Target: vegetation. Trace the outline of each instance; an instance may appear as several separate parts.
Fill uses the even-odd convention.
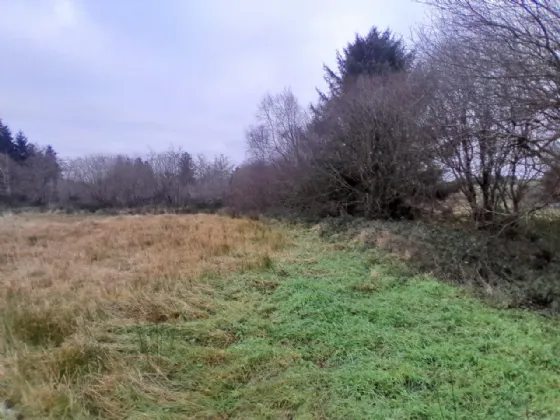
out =
[[[547,211],[521,221],[515,231],[507,235],[490,235],[486,232],[471,228],[455,220],[434,222],[430,221],[373,221],[360,218],[334,218],[326,220],[320,225],[323,237],[336,241],[356,241],[368,248],[379,249],[406,263],[416,273],[430,273],[440,279],[467,288],[490,304],[502,307],[524,307],[553,314],[560,312],[560,266],[555,254],[560,247],[560,218],[557,211]]]
[[[257,222],[200,215],[196,216],[135,216],[111,218],[52,217],[3,217],[0,223],[0,253],[3,284],[0,304],[2,321],[2,395],[10,401],[16,402],[39,417],[48,415],[52,418],[78,418],[83,414],[120,417],[134,398],[135,392],[163,399],[167,390],[157,390],[159,380],[156,359],[144,359],[136,350],[137,342],[121,341],[125,330],[140,326],[207,318],[223,305],[213,297],[212,278],[234,271],[242,271],[267,265],[273,255],[284,246],[285,238],[281,233]],[[233,339],[227,331],[215,329],[207,339],[226,342]],[[120,388],[127,390],[129,401],[121,401]]]
[[[319,216],[346,214],[371,218],[415,218],[457,191],[464,197],[473,221],[485,229],[514,224],[518,219],[547,206],[557,198],[558,134],[558,110],[560,67],[557,51],[560,46],[560,12],[554,1],[433,0],[424,2],[431,6],[432,24],[419,30],[411,49],[389,30],[382,32],[374,27],[366,37],[358,36],[337,55],[337,70],[325,67],[325,79],[330,91],[321,94],[319,103],[308,113],[290,92],[266,96],[258,108],[255,125],[248,130],[247,143],[251,158],[237,183],[239,207],[244,208],[251,204],[260,209],[275,206]],[[261,200],[262,190],[246,179],[246,173],[261,173],[260,181],[276,186]]]
[[[433,18],[410,47],[395,33],[374,28],[365,36],[358,35],[337,56],[337,68],[324,67],[327,91],[307,110],[289,89],[264,97],[246,134],[248,159],[235,169],[227,157],[194,157],[179,148],[143,156],[101,155],[62,160],[51,147],[38,147],[0,121],[0,204],[8,209],[29,205],[73,214],[5,214],[0,220],[1,325],[0,386],[4,415],[46,419],[141,418],[282,418],[286,419],[361,418],[427,419],[518,418],[550,419],[560,417],[560,325],[556,314],[560,309],[559,216],[555,207],[560,196],[560,11],[553,0],[427,0]],[[137,215],[146,212],[189,213],[203,209],[231,215]],[[263,223],[264,213],[286,220]],[[317,222],[311,230],[293,220]],[[98,213],[85,218],[81,210]]]
[[[0,391],[11,412],[42,419],[133,418],[171,419],[176,418],[390,418],[553,418],[558,416],[560,369],[556,356],[560,347],[559,322],[527,311],[493,309],[474,299],[465,291],[438,282],[425,275],[416,275],[403,263],[389,257],[385,251],[366,249],[347,241],[321,241],[316,230],[267,225],[257,221],[203,216],[127,216],[115,217],[41,216],[15,216],[2,218],[2,277],[6,279],[1,302],[2,333]]]
[[[414,44],[409,46],[389,30],[382,32],[375,27],[364,37],[359,35],[337,54],[337,69],[324,68],[328,91],[321,94],[318,104],[307,111],[290,91],[267,95],[259,105],[254,124],[247,130],[247,146],[250,158],[233,176],[229,204],[235,210],[304,215],[313,220],[338,217],[375,219],[378,226],[386,219],[398,221],[393,227],[401,238],[410,237],[429,258],[416,251],[410,254],[417,265],[458,283],[476,286],[482,291],[498,288],[507,302],[556,311],[560,302],[558,266],[559,244],[550,237],[558,234],[556,216],[548,217],[550,230],[542,229],[544,213],[550,215],[559,198],[560,80],[560,11],[555,1],[428,0],[431,23],[417,31]],[[422,233],[421,238],[414,237],[417,226]]]
[[[336,55],[336,68],[324,67],[327,92],[320,92],[318,102],[306,110],[290,91],[266,95],[260,103],[254,123],[246,130],[248,160],[235,169],[226,157],[195,158],[180,149],[140,156],[89,156],[60,162],[51,147],[44,150],[29,144],[22,131],[14,139],[8,126],[0,124],[0,201],[93,210],[150,207],[187,207],[204,203],[226,203],[238,211],[301,213],[318,217],[346,215],[409,220],[423,216],[454,192],[463,195],[473,222],[486,230],[515,225],[518,220],[553,203],[558,197],[559,136],[560,36],[560,13],[555,1],[427,0],[433,18],[430,25],[417,31],[415,43],[409,45],[389,29],[382,31],[375,26],[364,36],[359,35]]]

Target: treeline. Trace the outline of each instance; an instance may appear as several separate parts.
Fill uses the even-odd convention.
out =
[[[350,214],[376,218],[413,218],[422,213],[433,212],[450,194],[459,193],[476,222],[490,225],[509,223],[521,216],[552,203],[559,198],[560,78],[560,12],[557,0],[426,0],[432,14],[432,24],[418,31],[411,49],[394,33],[373,28],[366,36],[358,36],[337,54],[336,68],[324,67],[328,89],[310,109],[302,106],[290,90],[265,96],[259,106],[254,124],[247,129],[247,145],[250,159],[237,170],[232,180],[231,205],[240,211],[278,209],[309,213],[317,216]]]
[[[99,210],[148,207],[181,208],[202,209],[223,207],[226,198],[231,177],[234,169],[229,159],[222,155],[210,159],[201,155],[194,158],[187,152],[172,148],[163,152],[152,152],[142,157],[132,157],[124,155],[94,155],[70,159],[59,159],[52,146],[40,147],[28,141],[24,133],[19,131],[14,138],[9,127],[0,120],[0,204],[11,207],[26,206],[60,207],[70,210]]]
[[[142,207],[179,208],[195,210],[200,209],[217,209],[224,206],[233,170],[233,166],[228,158],[222,155],[209,159],[200,154],[195,160],[190,154],[179,149],[170,149],[164,152],[153,152],[143,157],[131,157],[123,155],[99,155],[73,159],[64,163],[63,177],[59,186],[59,203],[65,207],[95,210],[114,208],[137,208]]]

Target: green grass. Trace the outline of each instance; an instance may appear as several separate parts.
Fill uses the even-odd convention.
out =
[[[128,344],[119,349],[136,356],[141,370],[154,376],[153,385],[162,389],[159,399],[134,394],[133,387],[114,390],[126,404],[133,419],[426,419],[560,419],[560,321],[527,311],[491,308],[459,289],[425,276],[412,276],[405,267],[371,251],[359,251],[321,242],[313,232],[294,232],[294,247],[282,258],[267,261],[256,271],[247,271],[227,279],[209,277],[207,281],[214,287],[215,306],[210,317],[182,323],[136,325],[110,332],[110,336]],[[59,418],[79,418],[69,410]],[[95,415],[95,402],[92,398],[89,413]]]

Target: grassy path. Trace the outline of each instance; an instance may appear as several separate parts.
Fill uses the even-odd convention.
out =
[[[154,401],[127,396],[135,413],[132,418],[176,419],[181,418],[294,419],[560,419],[560,323],[526,311],[492,309],[469,297],[465,292],[425,277],[412,277],[403,268],[375,255],[320,242],[313,233],[302,231],[293,233],[293,246],[281,256],[265,262],[264,269],[236,275],[226,281],[210,276],[205,280],[213,286],[216,305],[210,317],[183,323],[132,327],[120,332],[130,343],[135,352],[159,358],[159,376],[167,398]]]

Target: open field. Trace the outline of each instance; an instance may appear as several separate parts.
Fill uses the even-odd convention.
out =
[[[0,219],[1,336],[0,371],[0,396],[5,402],[7,417],[20,413],[31,419],[125,419],[386,419],[552,419],[560,417],[560,321],[527,311],[490,308],[464,291],[411,272],[404,262],[389,258],[386,254],[344,241],[326,243],[312,230],[209,215],[112,217],[42,216],[8,216]]]

